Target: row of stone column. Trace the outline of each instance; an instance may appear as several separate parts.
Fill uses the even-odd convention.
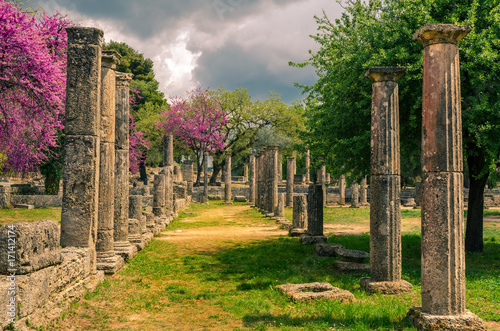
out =
[[[157,220],[152,213],[144,215],[142,209],[142,196],[129,196],[129,85],[132,78],[132,74],[116,73],[116,67],[119,63],[120,55],[114,51],[102,51],[103,32],[99,29],[82,27],[67,28],[68,35],[66,116],[65,129],[65,156],[63,168],[63,192],[61,220],[61,246],[85,248],[89,250],[93,271],[101,270],[109,274],[115,273],[123,264],[124,260],[129,259],[142,247],[158,226],[166,223],[168,215],[166,211],[173,211],[171,168],[165,167],[165,178],[157,178],[154,193],[156,204],[154,209]]]

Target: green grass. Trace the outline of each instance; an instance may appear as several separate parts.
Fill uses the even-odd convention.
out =
[[[60,224],[61,216],[61,207],[46,207],[48,208],[24,209],[10,209],[8,208],[0,209],[0,224],[5,224],[21,222],[34,222],[44,220],[53,220]]]
[[[297,239],[284,236],[274,239],[239,242],[235,240],[231,242],[225,241],[215,250],[189,246],[190,242],[183,243],[154,240],[119,272],[119,276],[108,279],[82,301],[74,303],[68,315],[90,320],[88,329],[122,329],[111,325],[117,322],[127,323],[130,315],[141,314],[152,317],[143,325],[146,331],[153,325],[169,329],[161,320],[163,314],[203,314],[192,320],[187,329],[199,329],[198,320],[204,320],[214,329],[239,329],[230,326],[237,322],[244,326],[240,329],[271,330],[413,330],[405,317],[410,307],[420,306],[420,231],[402,233],[402,278],[415,286],[411,293],[394,296],[386,295],[368,295],[359,288],[359,278],[369,276],[369,273],[347,274],[338,273],[333,267],[333,258],[315,256],[312,246],[302,246]],[[486,321],[500,321],[500,228],[486,227],[484,253],[466,255],[467,299],[467,308]],[[303,283],[324,281],[353,293],[358,302],[348,304],[326,301],[306,303],[293,303],[273,287],[286,283]],[[221,208],[221,201],[206,205],[192,204],[191,208],[180,213],[179,219],[172,224],[169,230],[186,229],[202,226],[223,226],[237,222],[252,225],[272,222],[251,209],[241,214],[242,220],[232,221],[219,218],[198,224],[183,222],[205,210]],[[336,222],[360,222],[369,218],[369,209],[327,208],[324,216]],[[329,235],[328,243],[341,244],[348,248],[369,251],[369,234],[356,235]],[[404,218],[420,217],[420,210],[403,210]]]

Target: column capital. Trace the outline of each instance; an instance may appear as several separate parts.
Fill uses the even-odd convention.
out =
[[[391,67],[373,67],[368,70],[365,74],[365,78],[369,79],[373,82],[389,81],[393,81],[397,82],[404,74],[406,71],[406,67],[399,67],[395,66]]]
[[[103,30],[97,28],[91,27],[80,27],[75,26],[71,27],[67,27],[66,29],[68,40],[68,44],[86,44],[101,45],[103,40],[103,34],[104,36]]]
[[[279,148],[279,146],[278,146],[272,145],[274,146],[268,146],[267,149],[270,150],[278,150]]]
[[[472,29],[472,26],[468,25],[440,24],[426,24],[415,33],[412,38],[414,41],[418,41],[422,43],[424,47],[435,44],[439,44],[443,43],[459,45],[458,44],[462,38],[463,39]]]
[[[113,69],[116,69],[116,66],[121,63],[120,62],[121,56],[117,51],[111,50],[103,50],[102,53],[101,62],[101,66],[106,67]]]
[[[131,73],[116,72],[116,85],[118,86],[129,87],[130,83],[133,78],[133,74]]]

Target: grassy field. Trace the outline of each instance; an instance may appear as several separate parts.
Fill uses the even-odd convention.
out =
[[[333,258],[314,256],[313,247],[300,245],[298,239],[288,237],[285,231],[277,229],[277,224],[243,205],[224,206],[213,202],[209,205],[194,205],[181,213],[179,217],[169,228],[156,238],[115,276],[109,277],[93,292],[74,302],[58,321],[45,329],[64,330],[343,330],[413,330],[405,318],[408,308],[420,305],[420,230],[402,232],[403,269],[402,278],[415,285],[413,292],[397,296],[381,295],[368,295],[359,288],[359,279],[369,274],[340,274],[332,266]],[[490,323],[490,330],[499,325],[500,312],[500,228],[497,223],[485,223],[485,251],[480,254],[467,254],[467,308]],[[307,303],[293,303],[273,287],[280,284],[314,282],[325,281],[353,293],[358,301],[354,303],[341,303],[326,301]],[[358,223],[366,227],[370,209],[326,208],[325,213],[325,225],[333,223]],[[338,243],[348,248],[369,251],[369,236],[363,231],[357,234],[345,235],[328,234],[328,243]],[[404,210],[403,221],[419,218],[420,210]],[[489,216],[500,216],[500,211],[486,211]]]
[[[9,208],[0,209],[0,225],[4,224],[22,222],[34,222],[44,220],[53,220],[60,224],[61,216],[61,208],[51,207],[45,208],[29,209],[7,209]]]

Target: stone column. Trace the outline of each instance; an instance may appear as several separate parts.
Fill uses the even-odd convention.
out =
[[[2,184],[4,185],[0,185],[0,208],[10,208],[11,206],[11,185],[9,184]]]
[[[252,205],[256,205],[255,197],[256,181],[256,161],[255,154],[251,152],[249,159],[249,165],[248,170],[249,168],[249,177],[248,181],[249,185],[249,200],[248,204]]]
[[[174,135],[170,134],[168,135],[164,135],[163,140],[163,166],[169,166],[173,167],[174,165],[173,152],[173,136]]]
[[[116,101],[116,75],[115,70],[121,56],[115,51],[103,51],[101,63],[101,105],[100,110],[101,114],[100,129],[100,156],[99,189],[98,231],[96,244],[97,260],[97,269],[102,270],[107,274],[115,274],[123,265],[124,261],[121,256],[115,255],[114,248],[114,223],[115,175],[115,123]]]
[[[261,211],[262,209],[262,185],[263,177],[262,166],[262,162],[263,152],[262,151],[257,155],[256,160],[256,194],[255,198],[256,204],[256,208]]]
[[[248,163],[244,163],[243,174],[243,180],[246,184],[248,182],[249,178],[248,171],[249,173],[249,165]]]
[[[309,186],[307,200],[307,215],[308,225],[307,234],[301,235],[300,239],[302,244],[327,243],[327,238],[323,234],[323,190],[321,184],[311,184]]]
[[[278,193],[278,203],[274,211],[274,214],[273,219],[280,221],[285,219],[285,215],[284,211],[285,205],[285,193]]]
[[[62,247],[76,247],[89,248],[90,252],[92,270],[96,272],[96,262],[95,247],[97,234],[98,212],[100,125],[101,54],[103,31],[95,28],[77,27],[66,28],[68,38],[65,125],[65,140],[64,145],[65,153],[62,176],[63,188],[60,243]]]
[[[165,171],[163,168],[158,175],[154,175],[154,179],[153,202],[153,213],[156,217],[161,218],[166,218],[166,209],[165,205],[166,201],[166,191],[165,193],[166,185],[166,180]]]
[[[351,208],[359,208],[359,187],[357,182],[353,182],[351,188]]]
[[[143,197],[139,195],[130,195],[129,198],[129,242],[137,246],[137,250],[140,250],[144,248],[146,243],[142,234],[143,233],[142,229],[146,227],[146,220],[144,216],[142,211],[143,201],[142,202]]]
[[[277,162],[277,169],[278,173],[277,175],[278,183],[280,183],[282,182],[283,174],[283,164],[282,160],[283,158],[282,153],[279,149],[278,151]]]
[[[365,206],[368,205],[367,198],[367,178],[368,177],[364,176],[360,183],[360,204],[361,206]]]
[[[183,172],[182,170],[183,176],[183,180],[189,182],[193,182],[193,161],[191,160],[185,160],[183,166]]]
[[[413,307],[407,315],[415,326],[425,324],[443,330],[484,330],[484,324],[481,319],[465,309],[465,262],[463,208],[463,164],[459,53],[458,42],[471,31],[472,26],[460,26],[445,24],[427,24],[414,34],[413,39],[422,43],[424,47],[423,54],[422,144],[422,260],[422,307]]]
[[[361,287],[368,292],[379,292],[393,294],[411,291],[412,285],[401,280],[401,223],[400,200],[400,173],[399,116],[398,79],[404,74],[406,69],[402,67],[373,67],[364,76],[372,81],[371,141],[371,192],[370,215],[370,240],[371,278],[364,278],[360,280]]]
[[[292,227],[289,232],[291,236],[298,236],[306,233],[305,227],[307,220],[307,195],[303,194],[300,194],[293,196],[293,212]]]
[[[126,260],[130,259],[136,254],[137,250],[135,246],[130,244],[128,239],[129,231],[129,218],[128,214],[129,210],[129,106],[129,87],[133,74],[116,72],[116,79],[115,118],[115,186],[114,209],[114,247],[115,253],[120,255]]]
[[[306,183],[309,183],[310,181],[310,150],[308,150],[306,151],[305,162],[305,175],[306,175],[305,179]]]
[[[322,185],[323,197],[323,207],[326,207],[327,201],[326,181],[326,166],[324,165],[322,165],[320,169],[320,184]]]
[[[287,172],[286,193],[286,207],[291,208],[293,207],[293,201],[294,179],[294,164],[295,158],[291,157],[287,157]]]
[[[204,188],[203,192],[202,203],[208,203],[208,153],[206,152],[204,152]]]
[[[272,216],[277,207],[278,203],[278,194],[279,172],[280,165],[279,163],[278,146],[270,146],[269,149],[270,174],[269,177],[269,200],[268,200],[270,204],[269,209],[270,216]]]
[[[224,181],[225,183],[225,199],[224,204],[232,204],[232,198],[231,193],[232,195],[231,188],[231,153],[227,152],[226,154],[225,163],[225,170],[226,168]]]
[[[345,205],[345,191],[346,187],[345,180],[345,175],[341,175],[339,179],[339,193],[340,197],[339,204],[341,205]]]
[[[415,202],[417,207],[419,207],[421,206],[422,192],[422,184],[420,181],[415,183]]]

